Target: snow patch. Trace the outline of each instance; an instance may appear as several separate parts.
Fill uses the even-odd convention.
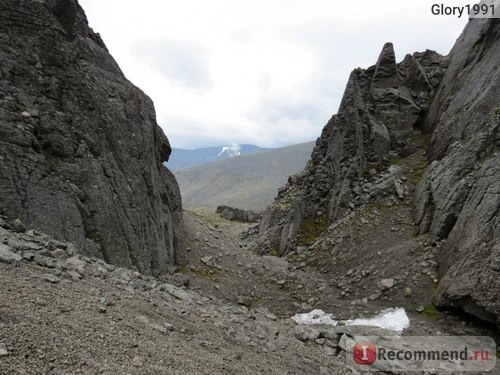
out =
[[[345,321],[345,325],[351,325],[374,326],[390,330],[396,331],[400,333],[410,325],[410,321],[404,308],[390,308],[382,311],[378,314],[372,317],[366,318],[361,318]],[[316,309],[308,313],[298,314],[294,315],[291,319],[298,324],[307,325],[319,325],[317,324],[337,326],[338,321],[332,319],[331,314],[326,313],[322,310]]]
[[[221,155],[226,154],[230,157],[237,156],[241,154],[241,149],[239,145],[234,143],[233,143],[228,146],[223,146],[222,149],[217,156],[218,157],[223,156]]]
[[[332,319],[330,314],[325,313],[324,311],[319,309],[315,309],[308,313],[297,314],[292,317],[292,320],[298,324],[305,325],[314,325],[318,324],[327,325],[331,325],[336,326],[338,322]]]
[[[382,311],[378,314],[370,318],[360,318],[346,321],[346,325],[353,325],[374,326],[390,330],[393,330],[401,333],[405,329],[407,329],[410,325],[410,321],[408,317],[404,308],[390,308]]]

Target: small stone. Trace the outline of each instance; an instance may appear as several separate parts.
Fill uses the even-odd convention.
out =
[[[98,310],[100,314],[101,313],[106,313],[107,311],[106,307],[104,306],[99,306]]]
[[[59,283],[60,281],[60,279],[56,276],[52,274],[44,274],[42,277],[43,280],[50,283]]]
[[[411,296],[412,294],[412,289],[408,287],[406,287],[404,291],[404,296],[407,297]]]
[[[9,352],[4,348],[0,348],[0,357],[9,355]]]
[[[172,277],[172,282],[175,286],[180,287],[184,287],[188,288],[190,286],[191,280],[189,276],[182,273],[174,273]]]
[[[360,220],[362,224],[367,224],[370,222],[365,218],[361,218]]]
[[[349,269],[346,274],[348,276],[352,275],[354,272],[354,270],[353,269]]]
[[[54,250],[58,248],[65,249],[67,248],[67,244],[52,238],[53,239],[50,239],[48,243],[48,247],[50,250]]]
[[[56,268],[51,271],[53,275],[57,276],[58,277],[62,276],[63,274],[62,270],[58,268]]]
[[[377,284],[377,287],[381,290],[386,290],[392,288],[394,285],[394,279],[390,278],[388,279],[384,279],[380,280]]]
[[[52,256],[59,259],[64,259],[68,257],[68,256],[65,250],[61,249],[62,248],[57,248],[51,252]]]
[[[161,324],[157,324],[153,325],[153,328],[159,332],[165,335],[166,335],[174,330],[174,326],[171,324],[167,323],[163,323]]]
[[[22,223],[20,219],[15,219],[13,223],[14,230],[19,233],[23,233],[26,232],[26,228],[24,224]]]
[[[132,361],[132,365],[135,367],[142,367],[144,364],[144,358],[140,356],[135,356]]]
[[[19,261],[23,258],[18,254],[14,253],[7,245],[3,244],[0,243],[0,262],[7,263],[14,263]]]
[[[207,256],[200,258],[200,261],[205,264],[209,263],[212,259],[212,257],[210,256]]]
[[[63,275],[64,278],[70,279],[76,281],[82,279],[82,275],[78,272],[74,270],[67,270]]]
[[[275,321],[278,319],[274,314],[269,313],[269,314],[264,315],[269,319]]]
[[[299,325],[295,327],[294,332],[295,337],[301,341],[313,341],[319,338],[320,334],[319,330],[312,327],[300,325]]]
[[[37,299],[33,302],[37,305],[40,306],[46,306],[47,304],[47,303],[44,299],[36,298]]]
[[[332,347],[328,346],[324,346],[324,350],[326,355],[331,356],[333,356],[335,354],[335,350]]]
[[[29,261],[32,261],[34,259],[35,255],[35,253],[31,251],[25,251],[22,255],[23,259],[25,259]]]
[[[399,230],[399,227],[396,227],[394,226],[389,229],[393,232],[395,232]]]
[[[278,268],[287,269],[289,265],[288,261],[282,258],[274,256],[266,255],[262,257],[265,266],[271,268]]]
[[[420,313],[424,311],[424,307],[422,305],[418,305],[420,306],[417,306],[415,310]]]
[[[325,338],[317,338],[316,340],[315,338],[315,343],[319,345],[323,345],[325,342],[326,341]]]
[[[72,256],[74,257],[68,258],[65,262],[65,266],[70,269],[76,270],[77,271],[81,274],[83,274],[85,269],[86,263],[86,262],[82,260],[77,256]]]
[[[42,267],[51,268],[56,268],[58,265],[58,263],[56,259],[43,256],[40,256],[39,254],[40,252],[34,256],[34,262],[38,265]]]

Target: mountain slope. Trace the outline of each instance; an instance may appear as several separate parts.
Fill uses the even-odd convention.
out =
[[[305,170],[292,178],[263,216],[255,248],[262,252],[273,252],[279,255],[295,253],[299,245],[328,250],[333,257],[347,257],[354,251],[337,246],[345,239],[337,234],[344,223],[357,218],[370,207],[372,218],[391,209],[386,207],[410,205],[417,210],[415,220],[410,221],[401,209],[392,215],[393,224],[413,226],[413,238],[419,234],[417,245],[427,243],[436,249],[436,263],[430,256],[421,262],[422,272],[432,277],[431,268],[435,262],[439,273],[432,281],[438,286],[427,290],[427,296],[433,296],[435,305],[444,310],[460,310],[496,325],[500,324],[499,266],[500,236],[499,226],[500,188],[499,134],[500,122],[500,21],[496,19],[471,19],[448,57],[429,51],[407,55],[401,63],[396,64],[392,44],[385,45],[375,67],[354,70],[349,79],[339,111],[326,125]],[[368,246],[365,251],[376,259],[389,251],[386,241],[392,231],[400,233],[399,226],[392,226],[387,234],[379,233],[383,240],[379,247]],[[428,159],[421,170],[407,161],[420,151],[411,144],[421,136]],[[343,266],[347,268],[359,265],[358,259],[344,260]],[[415,251],[415,241],[407,236],[410,244],[401,253]],[[348,236],[357,240],[367,234],[357,232]],[[408,274],[396,274],[394,280],[407,280]],[[369,218],[360,218],[361,224],[372,224]],[[383,225],[377,218],[374,225]],[[433,136],[429,145],[429,132]],[[412,203],[409,193],[414,193]]]
[[[266,148],[262,148],[254,145],[248,144],[239,145],[237,144],[231,144],[226,146],[218,146],[202,148],[190,149],[173,148],[169,159],[165,164],[170,170],[175,171],[189,168],[209,163],[217,160],[221,160],[232,157],[260,151],[268,150]]]
[[[280,191],[277,199],[264,214],[260,229],[268,241],[262,246],[269,251],[282,255],[295,249],[301,226],[307,223],[319,223],[323,226],[329,226],[344,216],[354,207],[362,205],[369,197],[362,192],[363,185],[371,170],[380,170],[396,156],[407,155],[413,151],[410,145],[413,128],[419,125],[420,117],[443,74],[444,58],[433,50],[406,56],[402,63],[396,64],[392,43],[385,43],[376,64],[366,69],[356,68],[350,76],[338,111],[325,126],[314,148],[310,162],[303,172],[291,178],[285,188]]]
[[[304,168],[315,142],[308,142],[271,150],[258,152],[246,155],[236,156],[229,159],[218,161],[202,166],[179,171],[175,173],[180,186],[184,207],[193,208],[207,208],[212,209],[219,205],[224,204],[244,209],[261,210],[271,203],[279,186],[286,182],[286,178]]]

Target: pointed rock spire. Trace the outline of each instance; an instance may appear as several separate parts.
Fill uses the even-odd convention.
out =
[[[384,44],[383,48],[380,54],[377,62],[375,67],[375,71],[373,75],[371,84],[371,88],[376,88],[393,87],[397,86],[397,73],[395,55],[393,46],[394,45],[390,42]]]

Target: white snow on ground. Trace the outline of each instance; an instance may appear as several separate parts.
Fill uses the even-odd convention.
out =
[[[404,308],[389,308],[372,317],[344,321],[346,325],[353,325],[374,326],[390,330],[396,331],[400,333],[410,325],[410,321]],[[336,326],[339,322],[331,318],[331,314],[326,313],[321,310],[317,309],[307,313],[293,315],[292,319],[298,324],[309,325],[315,325],[319,324]]]
[[[332,319],[330,314],[325,313],[324,311],[319,309],[315,309],[308,313],[298,314],[294,315],[292,318],[297,324],[308,325],[314,325],[318,324],[327,325],[331,325],[336,326],[338,322]]]
[[[361,325],[376,326],[382,328],[396,331],[401,332],[405,329],[409,327],[410,321],[408,317],[404,308],[390,308],[382,311],[378,314],[370,318],[362,318],[351,320],[346,321],[346,325]]]

